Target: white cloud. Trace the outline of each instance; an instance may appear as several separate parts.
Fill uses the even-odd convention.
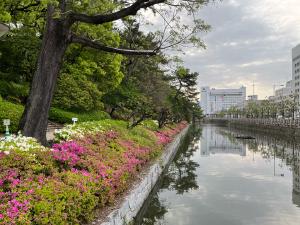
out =
[[[300,4],[299,0],[284,0],[286,1],[278,0],[247,0],[248,5],[245,8],[245,14],[244,19],[251,19],[260,20],[268,25],[272,29],[274,33],[279,34],[283,34],[287,36],[291,36],[294,39],[300,39],[300,27],[299,23],[300,19]]]
[[[263,65],[277,63],[282,62],[286,62],[288,61],[284,58],[280,59],[270,59],[258,60],[242,64],[241,64],[237,66],[242,68],[246,67],[257,66],[261,66]]]

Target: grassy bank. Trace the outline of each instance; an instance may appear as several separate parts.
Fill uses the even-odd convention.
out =
[[[94,209],[112,204],[117,196],[126,190],[131,182],[144,165],[159,155],[166,144],[172,141],[173,137],[187,125],[183,123],[159,130],[153,125],[139,126],[128,131],[126,122],[111,120],[104,120],[95,122],[88,122],[66,127],[56,136],[56,142],[51,149],[40,146],[33,138],[18,137],[11,141],[0,142],[0,224],[80,224],[92,220]]]
[[[111,117],[105,112],[101,111],[97,111],[81,113],[69,112],[61,109],[55,108],[51,108],[49,114],[49,119],[50,121],[59,123],[64,124],[72,123],[72,119],[73,117],[77,117],[80,122],[93,121],[97,121],[105,119],[109,119]],[[12,132],[16,133],[18,131],[18,127],[20,119],[24,110],[24,106],[19,104],[13,103],[6,101],[0,99],[0,132],[4,132],[5,128],[2,123],[3,119],[9,119],[11,120],[11,124],[10,128]]]

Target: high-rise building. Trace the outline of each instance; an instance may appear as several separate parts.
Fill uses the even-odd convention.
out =
[[[296,97],[298,102],[299,101],[300,87],[300,44],[298,45],[292,49],[292,77],[294,89],[294,92],[297,97]]]
[[[242,108],[246,99],[246,87],[242,87],[238,89],[218,89],[207,87],[202,87],[201,90],[201,107],[203,111],[204,115],[208,116],[217,114],[218,113],[222,111],[227,110],[231,107],[236,106],[234,107]]]

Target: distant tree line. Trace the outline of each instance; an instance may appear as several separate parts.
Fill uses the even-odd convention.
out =
[[[251,101],[251,100],[246,103],[244,107],[233,106],[226,110],[221,111],[218,115],[220,117],[226,116],[232,118],[237,118],[241,117],[248,118],[286,118],[295,119],[299,110],[299,104],[297,100],[297,96],[293,94],[285,98],[281,98],[276,101],[272,100],[267,100]]]

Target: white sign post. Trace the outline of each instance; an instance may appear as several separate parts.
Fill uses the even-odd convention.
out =
[[[74,117],[72,118],[73,124],[74,126],[78,120],[78,118]]]
[[[3,122],[3,124],[6,128],[5,137],[9,137],[10,135],[9,130],[10,120],[8,119],[4,119]]]

